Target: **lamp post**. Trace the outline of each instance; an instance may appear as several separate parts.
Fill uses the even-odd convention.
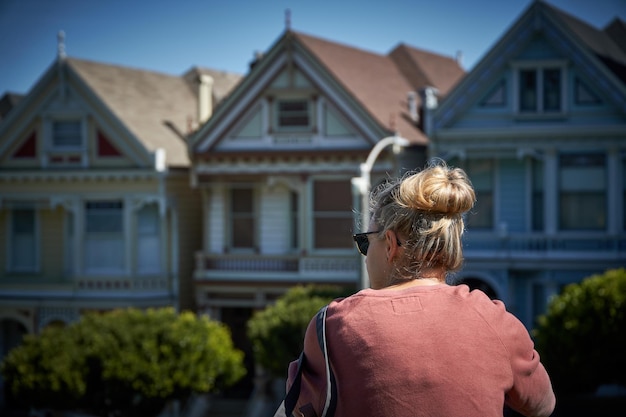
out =
[[[360,164],[360,171],[361,175],[358,177],[353,177],[351,181],[353,189],[357,191],[361,201],[360,205],[361,231],[368,231],[370,217],[369,208],[369,196],[371,189],[371,172],[374,164],[380,153],[387,147],[392,146],[393,154],[397,155],[402,148],[409,145],[409,141],[405,138],[401,137],[396,134],[382,139],[372,148],[365,162]],[[361,289],[369,288],[369,279],[365,263],[365,257],[362,257],[360,283]]]

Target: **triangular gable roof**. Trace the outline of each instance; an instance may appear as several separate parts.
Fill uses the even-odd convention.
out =
[[[540,17],[559,34],[572,41],[573,47],[578,48],[582,54],[571,55],[572,59],[588,60],[608,79],[613,81],[605,93],[618,102],[619,107],[626,109],[626,86],[624,82],[626,59],[624,51],[607,31],[601,31],[574,17],[542,1],[534,1],[511,27],[462,80],[454,90],[441,102],[434,115],[435,128],[442,127],[454,120],[472,101],[473,97],[484,92],[485,85],[492,80],[491,76],[502,69],[510,58],[517,52],[514,43],[531,36]]]
[[[60,68],[67,68],[69,78],[73,78],[83,85],[96,106],[102,106],[102,112],[111,113],[147,153],[153,153],[160,148],[165,150],[166,163],[171,166],[188,166],[189,162],[186,140],[186,135],[197,122],[198,95],[194,87],[195,80],[194,75],[207,74],[214,78],[213,89],[213,98],[218,101],[224,98],[241,77],[237,75],[203,68],[193,68],[182,76],[175,76],[149,71],[67,57],[59,57],[48,69],[25,98],[8,113],[0,126],[0,131],[10,119],[16,119],[30,100],[31,96],[36,96],[45,89],[48,84],[54,80]]]
[[[71,58],[67,60],[69,65],[89,86],[94,92],[151,153],[162,147],[166,152],[166,160],[169,165],[187,166],[189,162],[186,143],[181,134],[185,134],[189,131],[191,123],[197,120],[197,96],[184,77],[173,76],[155,72],[93,62]],[[229,88],[223,88],[222,78],[214,79],[214,87],[224,96]],[[207,69],[194,69],[198,72],[209,73]],[[217,78],[218,72],[211,72]]]
[[[378,129],[389,134],[397,133],[415,143],[424,145],[428,143],[428,139],[420,129],[411,119],[408,109],[407,94],[411,91],[428,86],[440,88],[445,91],[460,78],[459,73],[463,73],[462,68],[452,59],[442,60],[431,66],[425,65],[424,60],[442,57],[429,53],[406,47],[412,65],[420,71],[403,72],[391,53],[386,56],[297,32],[288,29],[246,77],[224,104],[231,111],[235,106],[235,102],[259,80],[264,66],[281,53],[282,48],[293,47],[301,47],[320,69],[330,76],[337,85],[378,125]],[[206,144],[200,143],[220,121],[220,114],[216,113],[214,117],[193,135],[192,142],[196,151],[201,146],[206,148]],[[442,66],[452,66],[456,68],[438,77],[432,75],[433,69]],[[429,75],[420,79],[415,73]]]

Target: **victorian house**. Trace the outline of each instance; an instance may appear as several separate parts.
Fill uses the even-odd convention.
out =
[[[61,42],[58,57],[24,98],[7,94],[1,102],[0,135],[0,307],[1,357],[27,333],[36,333],[50,324],[66,324],[78,319],[84,311],[131,307],[141,308],[171,306],[179,309],[194,309],[193,284],[194,252],[201,246],[202,216],[200,193],[190,187],[189,164],[185,135],[208,118],[212,110],[237,83],[241,76],[195,67],[179,77],[66,57]]]
[[[191,182],[202,198],[202,245],[197,253],[194,273],[198,311],[223,321],[232,328],[235,341],[245,350],[245,323],[255,309],[262,309],[294,285],[311,283],[340,285],[356,289],[360,286],[361,260],[350,235],[361,228],[358,219],[359,193],[352,185],[352,178],[358,177],[361,165],[382,138],[399,136],[411,145],[395,157],[390,146],[383,150],[372,169],[372,184],[403,171],[421,168],[426,160],[428,140],[422,130],[421,101],[436,88],[444,96],[464,73],[457,60],[401,44],[385,55],[377,54],[287,29],[267,52],[252,62],[250,71],[208,121],[190,137]]]
[[[626,24],[617,18],[600,30],[540,0],[532,3],[453,90],[427,113],[426,131],[431,141],[430,154],[467,169],[477,193],[478,203],[469,218],[465,246],[466,265],[458,278],[504,301],[532,329],[537,316],[545,311],[547,300],[564,286],[608,269],[626,266]]]

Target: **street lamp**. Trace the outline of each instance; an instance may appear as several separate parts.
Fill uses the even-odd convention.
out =
[[[389,146],[392,146],[393,154],[397,155],[401,149],[409,145],[409,141],[405,138],[401,137],[396,134],[382,139],[372,148],[365,162],[360,164],[360,177],[353,177],[351,181],[353,189],[357,191],[361,200],[361,231],[368,231],[370,217],[369,208],[369,196],[371,188],[371,172],[374,164],[380,153]],[[365,265],[365,257],[362,258],[360,284],[362,289],[369,287],[369,279]]]

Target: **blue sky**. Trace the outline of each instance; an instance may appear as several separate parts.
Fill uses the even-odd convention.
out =
[[[6,92],[27,93],[56,58],[57,32],[64,30],[67,55],[73,57],[180,75],[194,65],[245,74],[255,51],[267,51],[285,29],[285,10],[290,9],[291,26],[294,30],[379,53],[387,53],[400,42],[449,56],[462,52],[464,69],[470,70],[530,4],[534,0],[332,0],[289,1],[285,0],[150,0],[0,0],[0,96]],[[598,27],[603,27],[617,16],[626,21],[626,0],[548,0],[551,4]]]

